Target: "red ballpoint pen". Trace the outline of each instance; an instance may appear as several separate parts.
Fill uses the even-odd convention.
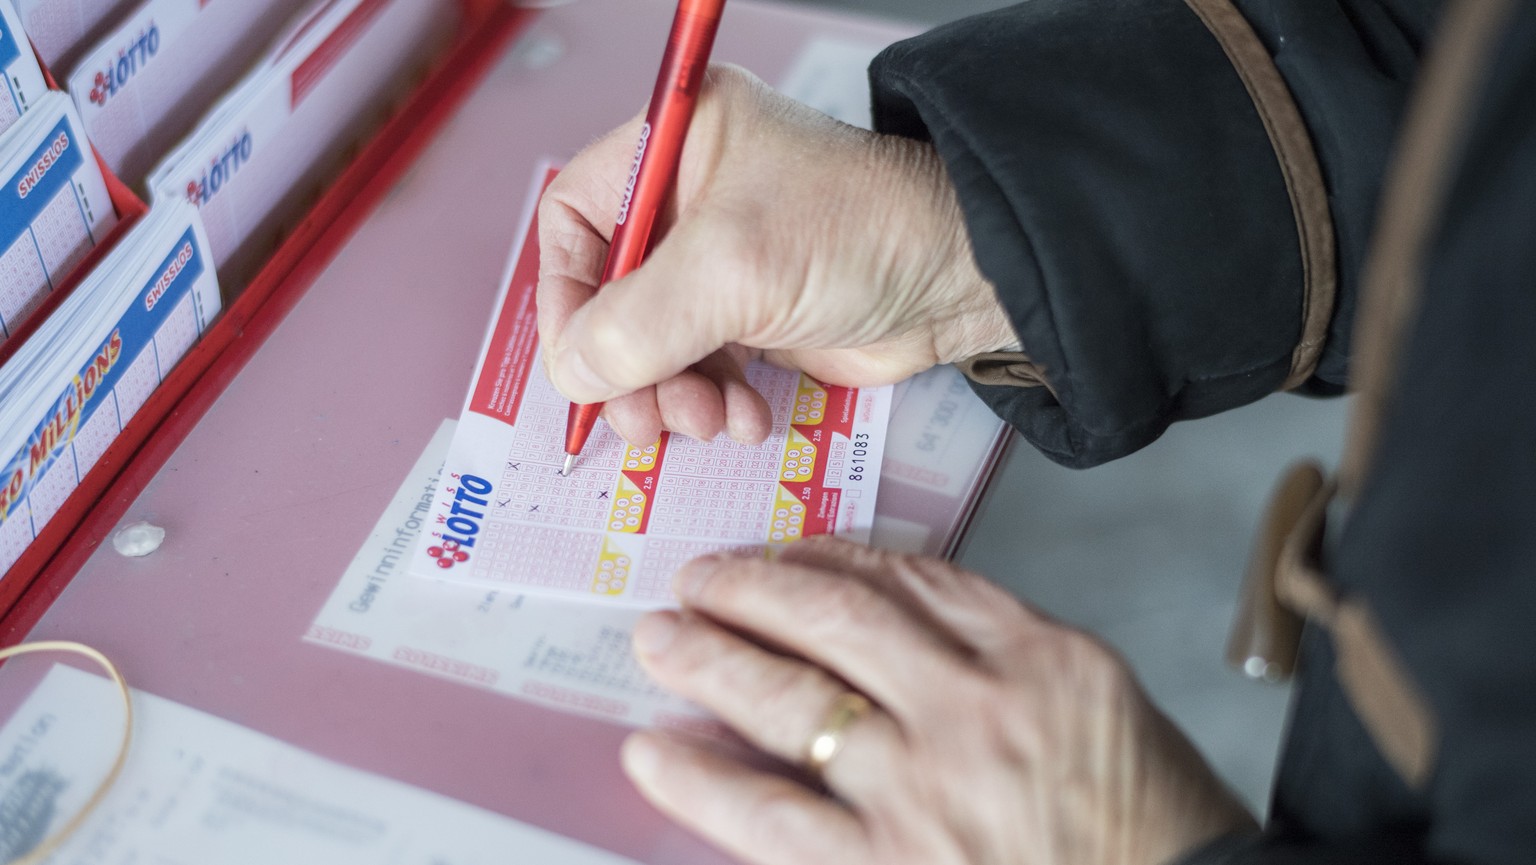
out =
[[[672,193],[684,144],[726,0],[680,0],[640,138],[599,287],[620,278],[639,267],[647,252],[654,222]],[[565,448],[567,454],[561,474],[568,475],[584,447],[604,404],[571,404],[568,415]]]

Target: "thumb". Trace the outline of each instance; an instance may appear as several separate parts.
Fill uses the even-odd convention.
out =
[[[555,348],[549,371],[554,385],[570,399],[578,403],[603,402],[670,378],[746,333],[745,304],[739,303],[738,293],[747,289],[741,269],[731,265],[729,257],[702,252],[712,248],[699,219],[677,225],[637,270],[608,284],[570,316]]]

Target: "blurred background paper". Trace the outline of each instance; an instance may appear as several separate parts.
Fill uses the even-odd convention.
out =
[[[136,0],[14,0],[25,30],[35,46],[42,61],[53,69],[65,68],[73,62],[99,34],[134,6]]]
[[[204,110],[249,69],[287,21],[304,5],[304,0],[146,0],[89,50],[67,75],[67,85],[92,141],[109,168],[129,185],[138,188],[153,163],[191,130]]]
[[[4,76],[5,96],[0,98],[0,133],[11,127],[48,88],[18,16],[8,3],[0,0],[0,72]]]
[[[4,343],[113,226],[117,219],[105,183],[73,107],[62,94],[50,93],[39,99],[33,109],[0,137],[0,178],[7,178],[0,191],[0,312],[0,343]]]
[[[174,199],[191,200],[200,207],[225,290],[238,290],[269,256],[285,228],[291,226],[343,163],[351,145],[376,126],[449,40],[458,21],[459,5],[451,0],[328,0],[310,5],[274,43],[266,58],[206,114],[191,134],[153,169],[147,182],[152,202]]]

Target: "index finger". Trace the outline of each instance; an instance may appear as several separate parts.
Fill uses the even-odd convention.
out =
[[[598,140],[573,158],[548,186],[538,207],[539,273],[536,303],[540,340],[547,357],[571,315],[597,292],[640,128],[639,116]]]

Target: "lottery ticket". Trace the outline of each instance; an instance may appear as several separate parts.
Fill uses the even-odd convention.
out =
[[[26,31],[43,62],[53,69],[64,68],[71,64],[87,46],[90,38],[108,25],[113,16],[123,14],[135,4],[138,0],[17,0],[14,4]]]
[[[47,91],[46,82],[19,18],[9,4],[0,2],[0,74],[4,79],[5,95],[0,97],[0,133],[9,128]]]
[[[768,554],[808,534],[840,534],[867,541],[873,520],[892,389],[831,387],[798,372],[754,364],[747,377],[773,410],[773,431],[763,445],[741,445],[722,437],[708,443],[665,433],[657,443],[632,448],[601,422],[570,476],[560,475],[568,402],[547,382],[538,353],[534,301],[538,257],[532,204],[555,170],[546,167],[531,190],[522,242],[514,251],[448,459],[448,475],[432,508],[432,526],[413,553],[412,573],[479,586],[637,606],[664,606],[673,602],[669,578],[681,565],[703,553],[727,550],[747,555]]]
[[[109,168],[128,184],[137,186],[155,162],[193,127],[201,111],[219,98],[248,68],[305,0],[246,0],[212,3],[205,0],[147,0],[120,21],[84,55],[67,76],[67,90],[72,96],[90,138]]]
[[[630,651],[632,629],[644,610],[540,597],[411,577],[405,565],[429,521],[429,512],[442,484],[442,470],[456,423],[444,421],[305,634],[308,642],[563,711],[638,726],[658,726],[704,733],[712,723],[703,710],[661,689],[641,669]]]
[[[7,340],[116,222],[116,215],[98,165],[73,106],[63,94],[50,93],[37,100],[32,109],[0,138],[0,177],[6,178],[0,197],[0,344]]]
[[[457,5],[447,0],[324,0],[310,3],[273,42],[271,49],[255,68],[200,120],[194,130],[150,171],[146,182],[153,201],[189,200],[200,208],[222,282],[233,291],[266,260],[283,230],[297,220],[313,191],[324,186],[345,162],[347,146],[363,136],[452,36]]]

